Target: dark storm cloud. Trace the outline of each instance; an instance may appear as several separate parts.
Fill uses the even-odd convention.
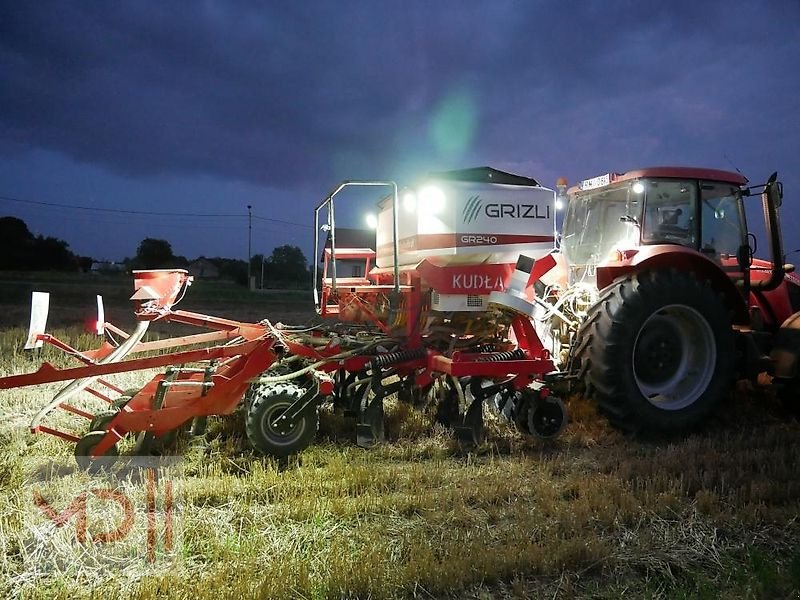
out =
[[[330,183],[334,176],[390,175],[410,155],[429,166],[463,158],[517,164],[521,155],[533,161],[566,161],[583,152],[577,163],[588,168],[607,147],[630,140],[638,155],[677,150],[654,131],[678,127],[691,133],[758,109],[765,95],[746,90],[738,69],[775,76],[767,61],[786,60],[785,73],[798,66],[796,36],[791,28],[800,14],[797,2],[736,5],[726,2],[539,3],[535,2],[431,3],[297,2],[254,4],[212,1],[179,3],[8,3],[2,8],[0,122],[6,153],[21,148],[45,148],[129,175],[202,174],[281,186]],[[474,105],[472,147],[457,156],[446,155],[430,138],[431,121],[453,89]],[[786,104],[799,93],[796,73],[783,82],[786,95],[771,101]],[[619,135],[629,125],[638,131]]]

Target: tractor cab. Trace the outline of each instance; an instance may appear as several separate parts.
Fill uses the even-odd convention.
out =
[[[664,244],[677,245],[697,250],[718,263],[735,265],[738,250],[747,243],[747,229],[740,189],[747,181],[741,174],[717,170],[679,167],[671,168],[662,167],[637,170],[621,174],[611,173],[583,181],[568,191],[568,206],[562,230],[562,250],[569,267],[570,283],[594,281],[597,265],[615,259],[619,253],[643,246]]]

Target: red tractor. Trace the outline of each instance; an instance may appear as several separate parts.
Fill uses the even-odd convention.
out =
[[[594,177],[568,190],[558,265],[537,284],[537,330],[552,354],[574,380],[580,380],[612,424],[627,430],[677,432],[699,424],[722,399],[734,378],[755,378],[766,372],[788,402],[795,402],[800,380],[800,284],[792,265],[785,264],[779,219],[783,188],[774,173],[765,184],[747,187],[748,180],[740,174],[710,169],[660,167]],[[755,236],[747,230],[744,202],[755,192],[760,192],[771,254],[769,261],[754,258]]]

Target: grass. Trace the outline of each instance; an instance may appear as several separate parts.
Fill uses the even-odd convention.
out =
[[[48,436],[30,436],[26,422],[53,387],[0,391],[0,547],[0,594],[7,597],[42,598],[357,598],[518,598],[541,597],[617,598],[800,598],[800,540],[799,423],[788,419],[769,392],[740,385],[705,430],[681,439],[651,441],[628,438],[609,428],[583,397],[568,398],[571,422],[561,439],[548,443],[524,437],[501,422],[490,420],[487,444],[470,454],[460,453],[448,433],[427,416],[398,403],[389,407],[386,444],[367,452],[354,446],[353,422],[324,411],[317,445],[284,463],[253,454],[244,439],[242,414],[212,420],[204,438],[181,437],[175,452],[183,456],[179,472],[171,474],[179,504],[174,555],[149,564],[142,560],[146,543],[141,527],[123,542],[102,549],[112,564],[98,562],[96,547],[75,544],[72,524],[49,532],[49,555],[32,542],[30,480],[47,460],[70,464],[70,446]],[[66,467],[55,478],[39,483],[55,506],[64,507],[75,494],[104,483]],[[0,333],[1,373],[28,371],[36,362],[14,349],[26,332],[19,328]],[[143,503],[144,484],[135,478],[122,483],[139,505]],[[121,375],[120,387],[135,387],[143,375]],[[82,345],[92,341],[76,332],[64,331]]]

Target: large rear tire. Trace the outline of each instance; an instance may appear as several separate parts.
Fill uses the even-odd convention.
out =
[[[638,273],[616,282],[601,292],[600,299],[591,310],[577,336],[574,367],[586,384],[586,390],[614,426],[630,431],[654,431],[669,433],[684,431],[697,425],[711,412],[732,381],[734,369],[734,339],[728,312],[723,301],[712,288],[689,273],[661,270]]]

